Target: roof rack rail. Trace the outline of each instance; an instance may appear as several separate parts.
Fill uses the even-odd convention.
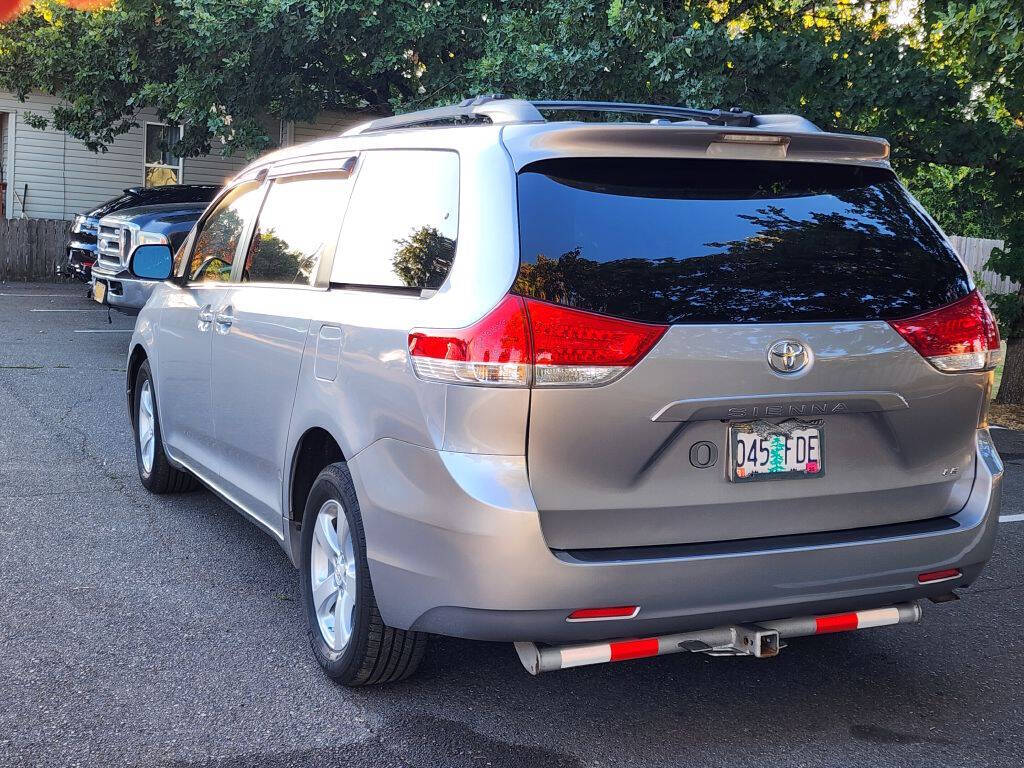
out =
[[[555,111],[587,111],[638,114],[677,119],[689,119],[716,125],[744,127],[753,127],[755,115],[736,106],[726,110],[716,109],[710,110],[688,107],[630,103],[587,101],[542,101],[536,100],[531,102],[538,110]]]
[[[673,121],[687,120],[725,127],[768,127],[804,131],[820,131],[818,127],[796,115],[757,115],[737,107],[724,110],[648,104],[590,101],[534,100],[513,99],[497,93],[480,95],[455,105],[427,109],[374,120],[345,131],[346,135],[364,134],[377,131],[432,126],[489,123],[535,123],[546,122],[541,111],[566,111],[640,114]]]
[[[528,101],[508,98],[501,94],[487,94],[464,100],[460,104],[417,111],[399,115],[377,119],[356,128],[352,132],[362,134],[377,131],[437,125],[453,125],[479,123],[517,123],[544,122],[543,118],[536,108]]]

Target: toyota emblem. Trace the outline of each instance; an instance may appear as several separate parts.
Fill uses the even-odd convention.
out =
[[[799,342],[791,340],[780,340],[772,344],[768,350],[767,359],[771,368],[778,373],[789,374],[798,372],[805,368],[809,361],[810,353],[807,347]]]

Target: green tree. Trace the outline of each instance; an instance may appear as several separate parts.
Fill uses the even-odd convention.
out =
[[[386,0],[118,0],[112,10],[86,14],[40,0],[30,11],[0,28],[0,87],[22,93],[38,88],[60,97],[60,106],[43,118],[100,149],[132,125],[139,108],[148,106],[186,127],[179,154],[206,152],[215,138],[224,140],[228,148],[259,152],[271,142],[265,116],[310,120],[319,110],[345,107],[375,112],[402,111],[494,91],[539,98],[582,98],[741,107],[762,112],[799,112],[828,130],[865,132],[890,138],[893,165],[947,231],[1005,239],[1006,246],[989,261],[994,270],[1024,284],[1024,30],[1020,0],[925,0],[899,4],[878,0]],[[1024,294],[994,299],[1009,349],[1000,400],[1024,404]]]
[[[426,226],[415,229],[407,238],[394,241],[398,248],[392,260],[395,273],[408,287],[439,287],[450,271],[454,259],[456,243],[452,238],[447,237],[434,227]]]
[[[208,152],[215,138],[225,141],[227,148],[258,152],[269,146],[274,132],[265,117],[308,120],[323,110],[349,108],[373,113],[390,112],[393,104],[415,105],[429,103],[437,84],[459,81],[466,55],[472,55],[482,27],[479,4],[457,0],[434,0],[428,3],[401,0],[117,0],[109,10],[81,12],[49,0],[40,0],[0,30],[0,87],[22,94],[35,88],[62,98],[47,120],[99,150],[132,126],[140,107],[155,107],[163,118],[182,124],[186,130],[177,150],[183,157]]]

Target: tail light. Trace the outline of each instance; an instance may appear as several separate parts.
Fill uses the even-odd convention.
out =
[[[947,306],[903,320],[890,321],[890,325],[912,346],[937,369],[944,372],[958,372],[988,370],[996,366],[1001,359],[1000,339],[996,320],[979,292],[975,290],[963,298]]]
[[[532,361],[532,346],[524,299],[509,294],[486,316],[469,327],[455,330],[413,330],[408,337],[409,351],[415,373],[422,379],[455,383],[503,386],[525,386],[529,384]]]
[[[508,294],[487,316],[467,328],[452,330],[416,329],[409,334],[409,351],[414,370],[421,379],[454,383],[502,386],[596,386],[612,382],[642,359],[666,331],[668,327],[617,319]]]

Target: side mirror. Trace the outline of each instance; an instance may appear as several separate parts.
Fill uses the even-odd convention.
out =
[[[170,247],[165,244],[147,244],[136,247],[129,261],[129,270],[134,276],[145,279],[165,280],[170,277],[172,269],[172,253]]]

